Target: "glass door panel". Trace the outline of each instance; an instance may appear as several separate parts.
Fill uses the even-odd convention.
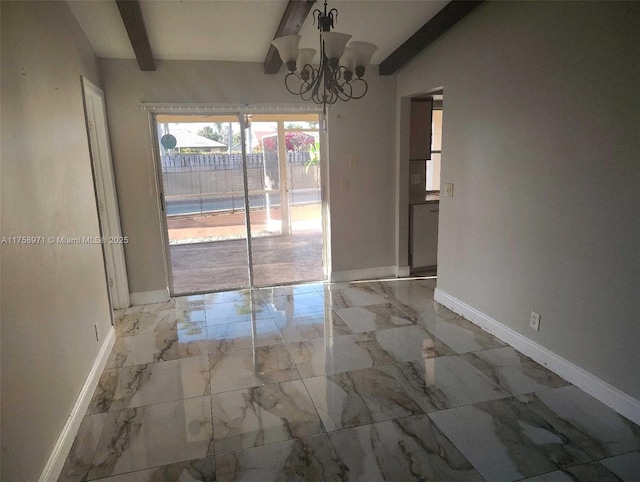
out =
[[[170,116],[157,115],[156,119],[169,246],[169,256],[173,294],[178,295],[249,287],[246,220],[240,129],[237,116],[211,116],[203,123],[199,117],[190,115]]]
[[[264,165],[265,199],[263,210],[252,202],[250,214],[254,286],[268,286],[323,279],[323,240],[320,189],[319,116],[305,114],[302,121],[278,116],[274,122],[251,122],[251,133],[246,137],[255,139],[252,147],[262,153]],[[267,230],[264,225],[268,220],[278,229]]]

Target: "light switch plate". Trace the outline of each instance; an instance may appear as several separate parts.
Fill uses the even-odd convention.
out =
[[[454,193],[454,187],[453,183],[446,183],[444,193],[445,197],[453,197]]]
[[[411,177],[411,184],[420,184],[420,178],[421,178],[420,174],[412,174]]]

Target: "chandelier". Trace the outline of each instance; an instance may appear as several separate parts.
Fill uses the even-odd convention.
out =
[[[300,35],[289,35],[275,39],[272,43],[276,48],[288,71],[285,80],[285,86],[290,93],[299,96],[305,101],[312,101],[323,106],[323,112],[326,113],[326,106],[334,104],[339,100],[344,101],[362,98],[367,93],[368,85],[364,78],[365,69],[377,47],[373,44],[361,41],[353,41],[346,45],[352,35],[331,31],[339,11],[334,8],[327,10],[327,0],[324,1],[324,12],[316,8],[313,13],[314,21],[320,32],[320,63],[316,68],[312,64],[317,50],[309,48],[299,48]]]

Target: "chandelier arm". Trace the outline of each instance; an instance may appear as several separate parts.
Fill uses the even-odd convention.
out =
[[[368,90],[368,83],[362,78],[358,78],[353,80],[350,84],[350,85],[353,89],[353,85],[357,83],[355,82],[360,82],[362,83],[364,88],[363,92],[360,95],[354,96],[352,94],[351,99],[355,100],[360,99],[365,96]]]
[[[302,86],[304,86],[304,82],[299,76],[296,72],[289,72],[285,77],[285,86],[288,92],[294,95],[301,95]],[[292,80],[300,82],[300,88],[292,88],[291,84]]]
[[[337,95],[339,99],[346,102],[347,101],[352,99],[353,98],[352,91],[352,87],[350,83],[345,82],[337,87],[336,92]]]

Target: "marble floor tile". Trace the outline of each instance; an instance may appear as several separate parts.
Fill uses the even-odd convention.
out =
[[[332,432],[329,436],[336,450],[349,470],[349,480],[366,482],[427,480],[452,482],[457,481],[483,481],[478,473],[456,448],[424,414],[362,426],[355,428]]]
[[[423,413],[420,407],[406,392],[394,378],[382,368],[370,368],[331,375],[304,379],[304,383],[327,431],[332,431],[347,428]]]
[[[310,437],[292,440],[216,456],[217,468],[217,482],[225,482],[310,481],[325,481],[329,482],[348,481],[348,469],[341,461],[326,435],[319,435]]]
[[[364,291],[379,295],[386,298],[394,295],[393,289],[393,285],[396,281],[370,280],[372,281],[367,281],[358,283],[357,288]],[[343,289],[349,286],[344,286]]]
[[[298,316],[306,314],[325,312],[325,306],[324,297],[316,291],[312,292],[305,292],[280,296],[276,296],[265,302],[269,309],[273,318],[278,319],[287,318],[291,316]]]
[[[259,319],[254,321],[212,325],[207,326],[206,333],[206,340],[209,353],[215,353],[243,349],[273,345],[283,343],[283,340],[273,319]]]
[[[348,288],[353,287],[357,289],[361,289],[362,285],[366,284],[366,282],[353,282],[348,281],[344,282],[324,282],[315,288],[317,292],[326,294],[330,292],[336,291],[340,291]]]
[[[616,455],[640,449],[640,427],[620,415],[573,385],[560,388],[543,391],[528,395],[523,395],[518,398],[549,423],[568,434],[579,443],[581,447],[597,459]]]
[[[199,459],[191,460],[128,473],[100,479],[100,482],[216,482],[216,468],[214,456]]]
[[[600,463],[607,468],[623,481],[626,482],[635,482],[640,481],[640,451],[635,451],[601,460]]]
[[[138,365],[121,368],[104,370],[89,406],[87,413],[99,413],[137,407],[145,405],[207,395],[210,393],[210,384],[208,356],[200,356],[163,362]]]
[[[324,339],[316,339],[304,342],[290,343],[285,345],[303,378],[334,374],[352,370],[372,367],[376,365],[389,364],[395,361],[388,353],[376,346],[375,339],[370,333],[347,335]]]
[[[409,325],[414,324],[414,320],[392,304],[387,303],[380,305],[372,305],[361,307],[344,308],[336,310],[338,315],[353,332],[363,332]]]
[[[431,323],[425,325],[428,331],[445,343],[458,353],[463,353],[502,347],[507,345],[494,336],[486,332],[477,326],[466,320],[460,319],[461,320]]]
[[[271,316],[267,309],[264,305],[251,305],[243,303],[225,302],[215,304],[207,305],[205,311],[206,325],[224,324],[240,322],[250,322],[254,319],[269,317]]]
[[[204,355],[208,353],[206,337],[206,326],[198,325],[191,328],[178,330],[166,330],[161,332],[117,338],[109,359],[104,368],[120,368],[130,366]]]
[[[217,454],[279,442],[295,438],[300,438],[322,433],[321,421],[302,381],[296,380],[211,395],[212,403],[214,442],[214,449]]]
[[[491,335],[434,300],[435,279],[384,279],[359,282],[321,283],[193,295],[113,312],[117,339],[60,476],[60,481],[99,480],[109,482],[271,480],[453,481],[460,480],[599,481],[640,481],[640,428]]]
[[[107,416],[106,412],[101,414],[86,415],[82,421],[79,428],[58,480],[60,482],[79,482],[85,480],[92,466],[95,451]]]
[[[180,308],[176,306],[176,302],[175,299],[170,299],[170,300],[162,302],[155,303],[143,305],[143,311],[151,313],[153,312],[157,312],[169,309]]]
[[[504,390],[513,395],[518,395],[568,385],[566,381],[509,346],[505,347],[462,354],[462,357]]]
[[[423,358],[429,358],[448,355],[453,355],[454,351],[420,326],[413,325],[408,326],[375,331],[361,334],[363,337],[368,336],[375,339],[375,342],[397,362],[417,360]]]
[[[403,311],[408,314],[414,315],[414,313],[426,311],[433,311],[433,307],[434,303],[433,298],[433,291],[423,287],[421,290],[420,294],[408,294],[401,291],[386,297],[387,302],[394,304]]]
[[[334,374],[359,369],[392,364],[401,361],[406,361],[438,356],[455,354],[452,350],[431,335],[425,330],[417,326],[408,326],[370,332],[366,332],[296,343],[285,344],[303,378]]]
[[[130,336],[156,333],[171,330],[188,329],[205,323],[204,311],[190,310],[171,308],[150,312],[141,311],[133,313],[115,322],[115,330],[118,337]]]
[[[116,310],[114,310],[114,322],[121,321],[125,317],[132,314],[142,312],[144,309],[145,305],[133,305],[128,308]]]
[[[205,457],[213,437],[211,411],[211,396],[207,396],[166,403],[161,403],[108,413],[96,451],[92,468],[89,473],[88,480],[96,479],[159,466]]]
[[[421,309],[417,309],[411,314],[415,316],[418,323],[426,324],[424,323],[451,322],[455,322],[463,320],[463,317],[434,301],[421,306]],[[408,309],[412,309],[406,305],[405,305]]]
[[[326,294],[325,299],[326,306],[330,307],[336,310],[353,307],[360,307],[364,306],[385,304],[387,302],[385,298],[378,294],[371,292],[364,288],[349,287],[345,289],[330,292]]]
[[[554,420],[552,424],[533,410],[530,403],[523,402],[518,396],[429,413],[429,415],[443,432],[467,458],[485,479],[498,482],[516,480],[553,471],[558,469],[592,461],[593,457],[581,447],[579,434],[562,426],[562,421]]]
[[[417,280],[417,283],[433,291],[436,289],[437,285],[437,280],[435,276],[431,277],[430,277],[423,279]]]
[[[464,319],[459,315],[438,302],[434,302],[432,306],[434,311],[438,317],[439,321],[456,321]]]
[[[274,318],[274,321],[278,327],[281,335],[285,342],[290,343],[350,334],[353,332],[333,310],[328,310],[323,312],[298,315],[283,316]]]
[[[271,383],[299,379],[300,375],[288,351],[280,344],[252,349],[243,349],[224,352],[210,353],[209,358],[209,365],[211,380],[211,393],[217,393],[244,388],[253,387]]]
[[[434,290],[427,287],[415,280],[399,280],[401,281],[391,282],[387,285],[392,289],[394,296],[407,302],[425,300],[433,303]]]
[[[590,462],[592,463],[583,464],[556,471],[522,480],[528,482],[573,482],[577,481],[582,482],[621,482],[621,479],[612,472],[598,462]],[[633,479],[636,481],[639,479]]]
[[[190,295],[177,297],[173,299],[176,308],[187,309],[203,309],[204,305],[204,295],[198,294],[200,295]]]
[[[386,369],[417,402],[425,412],[430,412],[505,397],[509,394],[482,374],[459,356],[444,356],[387,366]]]
[[[253,294],[251,290],[247,289],[241,290],[225,291],[209,293],[203,295],[203,304],[208,305],[222,303],[244,304],[248,305],[250,300],[253,302],[257,298]]]
[[[290,295],[299,295],[305,293],[315,293],[322,289],[323,283],[309,283],[290,286],[282,286],[263,288],[258,289],[257,291],[265,302],[280,297]]]

